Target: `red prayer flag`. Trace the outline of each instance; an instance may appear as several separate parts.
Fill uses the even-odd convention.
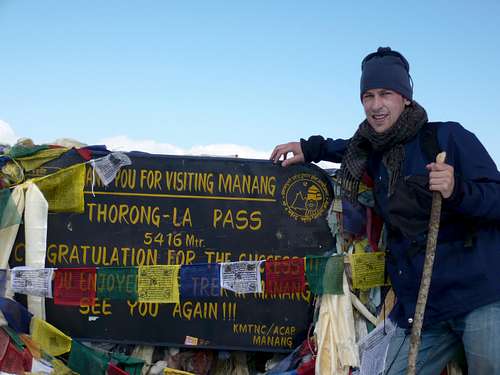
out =
[[[54,299],[55,304],[63,305],[78,306],[83,305],[92,306],[95,304],[96,292],[96,267],[88,268],[73,268],[57,269],[55,272]]]
[[[110,362],[107,371],[107,375],[129,375],[127,372],[120,368],[118,366],[111,363]]]
[[[267,294],[272,294],[295,293],[304,291],[305,287],[305,277],[304,258],[296,258],[298,259],[273,260],[265,262],[265,271],[266,275],[265,292]]]
[[[1,361],[0,366],[0,370],[8,373],[21,374],[25,371],[31,371],[31,362],[29,366],[29,370],[25,370],[25,364],[26,360],[25,360],[23,352],[21,352],[11,343],[9,343],[5,354]]]
[[[2,329],[0,329],[0,363],[6,352],[7,351],[10,340],[10,339],[7,333]]]

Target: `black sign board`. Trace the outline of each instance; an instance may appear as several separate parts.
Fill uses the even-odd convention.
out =
[[[263,160],[164,156],[136,153],[129,153],[133,165],[121,169],[113,182],[105,188],[93,174],[91,165],[87,165],[85,192],[85,212],[81,214],[49,214],[46,267],[128,267],[157,264],[217,263],[230,261],[276,259],[321,254],[333,247],[333,241],[325,218],[332,194],[327,174],[312,164],[285,168]],[[180,304],[161,304],[132,301],[98,300],[95,306],[55,306],[50,298],[46,300],[47,321],[73,337],[88,340],[175,346],[193,345],[209,348],[286,352],[294,348],[304,339],[310,322],[312,295],[307,288],[307,292],[278,295],[225,293],[221,296],[196,299],[181,299]],[[18,243],[15,250],[17,258],[24,251]],[[52,167],[62,167],[61,162],[54,162]]]

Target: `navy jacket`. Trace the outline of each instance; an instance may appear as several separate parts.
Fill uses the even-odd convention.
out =
[[[443,200],[442,215],[432,279],[425,313],[424,326],[464,314],[480,306],[500,300],[500,175],[494,162],[477,138],[458,123],[433,123],[437,128],[437,137],[440,148],[447,153],[446,162],[455,168],[455,188],[451,197]],[[428,172],[425,167],[428,163],[418,135],[405,144],[405,159],[403,169],[394,194],[390,199],[387,195],[388,173],[381,161],[381,155],[376,153],[370,155],[367,171],[375,181],[374,192],[377,211],[389,228],[388,239],[387,270],[397,297],[397,303],[390,316],[400,327],[409,328],[413,320],[424,260],[426,241],[426,229],[420,231],[416,228],[406,231],[414,222],[418,222],[423,209],[427,222],[430,211],[431,195],[428,191]],[[340,163],[349,140],[335,140],[314,136],[301,142],[306,161],[327,160]],[[414,205],[398,204],[402,200],[397,196],[406,191],[410,192],[409,196]]]

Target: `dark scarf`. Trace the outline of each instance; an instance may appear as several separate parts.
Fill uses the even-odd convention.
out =
[[[366,119],[360,124],[358,129],[354,135],[350,140],[341,165],[341,181],[343,196],[351,201],[355,201],[357,197],[359,185],[367,166],[368,157],[372,151],[378,151],[383,153],[382,161],[389,174],[388,194],[392,195],[395,184],[399,177],[403,162],[405,158],[404,151],[404,144],[414,137],[425,123],[427,123],[428,119],[425,109],[413,100],[410,105],[405,108],[394,125],[386,131],[382,133],[376,133]]]

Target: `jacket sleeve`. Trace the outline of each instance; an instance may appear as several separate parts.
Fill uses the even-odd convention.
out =
[[[318,162],[322,160],[338,163],[341,162],[349,141],[350,140],[338,139],[334,140],[330,138],[325,139],[321,136],[317,135],[316,136],[312,136],[307,140],[301,138],[301,147],[306,162]]]
[[[455,177],[455,187],[452,196],[443,202],[447,206],[464,215],[480,219],[493,220],[500,220],[500,174],[494,162],[484,147],[474,134],[466,130],[459,123],[447,123],[445,140],[439,144],[446,144],[445,151],[447,151],[447,163],[454,167]]]

